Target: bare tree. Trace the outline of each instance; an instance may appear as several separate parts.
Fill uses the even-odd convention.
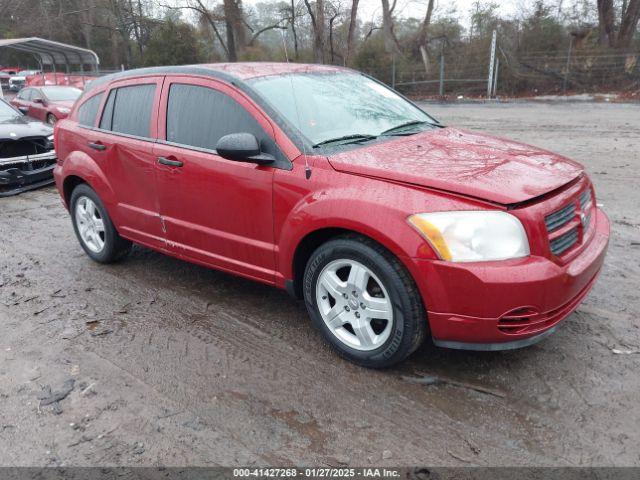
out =
[[[615,42],[614,21],[614,9],[613,0],[597,0],[597,4],[599,23],[599,44],[604,45],[607,41],[610,46],[613,46]]]
[[[246,45],[246,39],[241,0],[223,0],[223,7],[226,30],[227,48],[229,61],[234,62],[238,60],[238,53],[242,51]]]
[[[185,6],[160,5],[163,7],[168,9],[183,10],[188,10],[195,11],[201,19],[205,21],[210,26],[221,46],[228,60],[231,61],[231,54],[224,39],[223,38],[217,24],[218,21],[224,20],[210,10],[203,4],[202,0],[189,0]]]
[[[629,0],[628,4],[623,12],[623,18],[621,23],[617,41],[617,46],[620,48],[627,48],[630,46],[640,20],[640,0]]]
[[[296,7],[295,0],[291,0],[291,12],[290,23],[292,31],[293,38],[294,44],[294,57],[297,61],[299,57],[298,49],[299,51],[298,43],[298,39],[296,29],[296,21],[295,23],[296,15]]]
[[[357,24],[357,14],[358,10],[359,0],[352,0],[349,23],[347,38],[347,45],[345,59],[345,64],[349,64],[354,47],[354,40],[355,32]]]
[[[330,64],[334,64],[336,55],[334,47],[334,42],[333,37],[334,39],[333,31],[334,27],[333,26],[335,21],[338,17],[340,13],[340,8],[334,5],[330,5],[333,9],[333,13],[329,19],[329,36],[330,58]]]
[[[389,0],[381,0],[382,6],[382,27],[384,38],[385,50],[390,53],[400,53],[399,43],[395,35],[394,30],[393,10],[394,10],[396,4],[394,0],[394,4],[390,5]]]
[[[431,20],[434,8],[435,0],[429,0],[426,13],[424,18],[420,26],[417,38],[417,42],[418,46],[424,46],[426,43],[428,34],[428,30]]]
[[[314,62],[322,64],[325,62],[324,54],[325,32],[324,0],[316,0],[315,9],[311,5],[308,0],[304,0],[306,6],[312,23],[314,43],[313,47],[314,53]]]

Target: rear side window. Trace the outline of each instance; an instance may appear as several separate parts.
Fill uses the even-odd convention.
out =
[[[117,90],[112,90],[110,93],[104,108],[99,126],[102,129],[111,130],[111,127],[113,119],[113,109]]]
[[[155,92],[155,84],[150,84],[146,85],[138,85],[122,87],[111,90],[100,123],[100,128],[111,131],[141,137],[150,137],[150,124]]]
[[[84,102],[78,109],[78,121],[80,125],[90,126],[94,125],[95,121],[101,101],[102,101],[103,93],[95,95]]]
[[[252,115],[233,99],[226,95],[210,88],[193,85],[179,84],[173,84],[170,89],[167,110],[167,141],[179,144],[214,150],[219,139],[226,134],[245,132],[254,134],[260,140],[266,140],[266,135],[264,131]]]

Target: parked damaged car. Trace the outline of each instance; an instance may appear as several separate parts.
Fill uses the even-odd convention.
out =
[[[28,116],[47,123],[53,125],[59,120],[67,117],[75,101],[81,95],[82,90],[74,87],[66,86],[46,86],[42,87],[33,87],[23,88],[13,100],[11,100],[11,104]]]
[[[52,172],[56,162],[56,156],[53,144],[53,128],[41,122],[25,116],[5,101],[0,99],[0,197],[12,195],[53,183]]]
[[[313,323],[339,354],[363,366],[384,367],[399,362],[413,352],[429,334],[437,346],[473,350],[501,350],[525,347],[546,338],[580,303],[592,287],[603,265],[609,238],[609,220],[597,205],[593,184],[581,165],[560,155],[512,141],[442,125],[402,96],[366,75],[339,67],[299,64],[237,63],[131,70],[92,81],[67,118],[56,125],[56,146],[60,158],[53,174],[81,246],[93,261],[108,263],[124,258],[134,242],[176,257],[283,288],[304,300]]]

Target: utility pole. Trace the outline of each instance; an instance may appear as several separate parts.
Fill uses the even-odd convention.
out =
[[[493,81],[495,61],[496,55],[497,31],[493,30],[490,55],[489,71],[487,87],[487,98],[491,98],[492,91],[493,85]]]
[[[563,82],[563,94],[566,94],[570,70],[571,55],[572,53],[573,36],[570,36],[570,42],[567,56],[567,60],[566,65],[565,74]]]
[[[395,88],[396,80],[396,58],[395,53],[392,53],[392,88],[396,89]]]
[[[445,61],[444,52],[442,48],[441,50],[440,61],[440,72],[439,93],[440,97],[444,97],[444,90],[445,68]]]
[[[498,80],[499,68],[500,63],[499,58],[496,58],[494,75],[493,84],[493,90],[492,95],[494,98],[497,97],[497,84]]]

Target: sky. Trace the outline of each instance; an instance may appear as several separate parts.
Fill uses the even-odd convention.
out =
[[[468,25],[472,6],[475,0],[436,0],[434,11],[434,15],[449,10],[451,6],[455,5],[460,16],[462,25]],[[425,13],[428,0],[398,0],[398,5],[396,8],[401,16],[421,18]],[[369,21],[372,17],[380,16],[380,0],[360,0],[359,7],[360,18],[364,21]],[[526,2],[526,0],[492,0],[500,4],[500,16],[510,16],[515,14],[519,5]]]

